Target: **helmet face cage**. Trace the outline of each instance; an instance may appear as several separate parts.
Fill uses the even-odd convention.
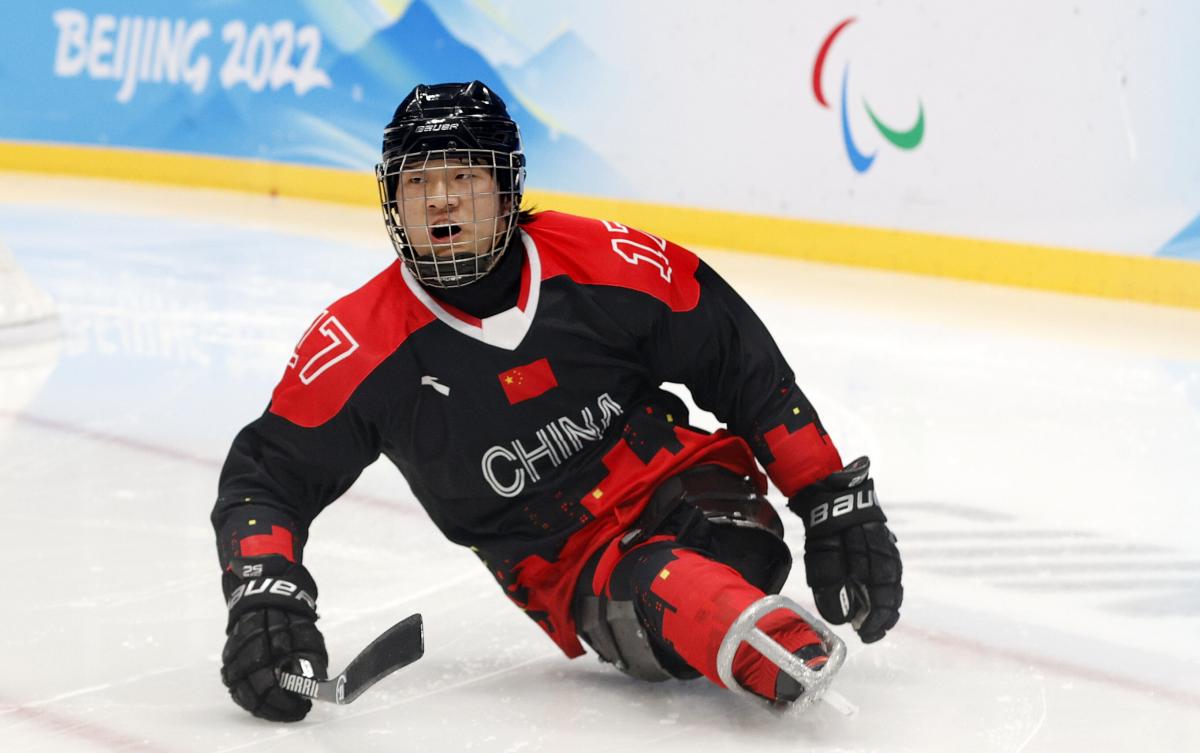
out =
[[[524,179],[524,160],[521,151],[506,152],[491,150],[457,148],[385,155],[376,172],[385,224],[397,253],[420,283],[429,287],[451,288],[469,285],[489,273],[502,256],[516,230]]]

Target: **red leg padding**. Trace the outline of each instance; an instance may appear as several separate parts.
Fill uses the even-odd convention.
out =
[[[716,659],[722,641],[737,617],[765,593],[751,585],[734,569],[686,548],[671,551],[677,558],[661,570],[650,589],[669,606],[664,611],[663,636],[683,659],[715,683],[723,686],[717,674]],[[743,686],[768,699],[773,699],[779,668],[748,645],[743,644],[736,653],[733,667],[734,675]],[[789,610],[776,610],[760,620],[758,626],[790,652],[821,640],[809,625]]]
[[[753,647],[743,644],[735,656],[733,667],[734,675],[743,686],[770,700],[774,700],[776,684],[780,670],[778,666],[766,659]],[[820,638],[810,625],[789,610],[781,609],[770,613],[758,622],[758,627],[792,653],[805,646],[820,643]],[[816,668],[817,664],[809,664],[810,668]]]

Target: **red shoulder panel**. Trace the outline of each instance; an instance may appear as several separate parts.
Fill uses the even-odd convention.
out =
[[[675,312],[689,311],[698,304],[700,290],[695,275],[700,260],[693,253],[669,241],[619,223],[581,217],[553,211],[537,212],[535,221],[523,227],[536,243],[541,261],[543,280],[564,274],[579,284],[617,286],[646,293],[665,303]]]
[[[363,287],[339,300],[318,316],[299,341],[282,378],[273,393],[270,411],[300,426],[313,427],[321,425],[337,414],[360,384],[415,331],[434,319],[434,315],[418,302],[406,285],[401,274],[401,262],[397,260]]]

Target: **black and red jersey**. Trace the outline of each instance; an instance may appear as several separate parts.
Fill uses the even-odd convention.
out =
[[[570,657],[582,653],[569,609],[574,583],[588,556],[629,527],[663,479],[699,463],[714,463],[765,482],[755,458],[785,495],[842,467],[839,457],[769,333],[745,302],[694,254],[668,241],[617,223],[543,211],[521,227],[523,257],[517,305],[481,319],[457,310],[418,284],[399,261],[319,315],[300,341],[265,413],[239,433],[225,462],[214,517],[223,567],[231,557],[272,552],[295,558],[314,517],[349,488],[364,468],[383,454],[398,468],[435,524],[449,539],[476,551],[511,598],[529,613]],[[698,404],[729,427],[712,434],[688,426],[685,405],[660,384],[684,383]],[[273,533],[235,534],[256,511],[272,511]]]

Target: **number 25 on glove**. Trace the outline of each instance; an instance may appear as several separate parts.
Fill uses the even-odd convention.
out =
[[[865,643],[878,641],[897,623],[903,595],[901,561],[894,534],[889,529],[874,492],[874,481],[869,478],[869,459],[864,456],[847,465],[844,469],[802,489],[789,500],[788,507],[802,519],[806,530],[804,559],[807,579],[820,614],[830,623],[841,624],[849,621]]]

